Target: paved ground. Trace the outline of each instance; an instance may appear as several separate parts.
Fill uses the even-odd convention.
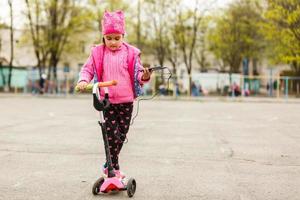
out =
[[[123,149],[121,159],[121,167],[130,176],[135,177],[138,187],[134,199],[151,200],[157,199],[176,200],[205,200],[272,200],[276,199],[285,200],[295,200],[300,198],[300,192],[299,188],[300,182],[300,102],[288,103],[230,102],[150,101],[143,101],[140,105],[139,115],[130,131],[129,142]],[[94,197],[91,192],[91,188],[99,173],[101,164],[104,160],[104,152],[99,128],[97,124],[97,113],[92,109],[90,98],[37,98],[1,97],[0,105],[0,200],[75,200],[100,199],[127,199],[126,193]]]

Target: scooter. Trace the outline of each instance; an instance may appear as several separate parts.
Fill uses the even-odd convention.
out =
[[[117,85],[117,81],[113,80],[113,81],[95,83],[94,85],[89,84],[86,90],[89,91],[92,87],[93,99],[93,105],[96,110],[99,111],[100,119],[98,123],[101,127],[104,145],[107,164],[108,172],[107,176],[103,176],[98,179],[94,184],[92,190],[92,194],[96,195],[100,193],[108,193],[114,191],[127,191],[127,195],[130,197],[134,196],[136,189],[136,182],[134,178],[130,178],[129,180],[125,178],[120,178],[116,177],[112,164],[109,148],[107,134],[106,129],[106,125],[103,112],[108,109],[110,105],[108,87],[111,86]],[[100,89],[103,88],[105,95],[103,99],[100,99]]]

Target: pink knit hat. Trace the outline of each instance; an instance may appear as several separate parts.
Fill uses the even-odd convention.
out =
[[[102,20],[102,33],[103,35],[116,33],[119,34],[125,34],[125,19],[123,11],[119,11],[111,12],[105,11]]]

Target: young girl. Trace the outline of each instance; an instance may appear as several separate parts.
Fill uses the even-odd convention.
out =
[[[134,99],[139,95],[140,86],[144,83],[150,80],[151,73],[146,67],[145,69],[141,66],[140,59],[140,50],[124,42],[123,41],[125,30],[125,23],[123,11],[109,12],[105,11],[102,21],[102,26],[103,44],[92,48],[90,56],[82,68],[78,85],[79,89],[83,91],[89,82],[95,77],[98,81],[104,81],[117,80],[118,84],[115,86],[109,87],[109,97],[111,104],[108,110],[104,111],[104,117],[107,123],[107,131],[109,147],[112,160],[112,165],[115,171],[116,176],[124,179],[125,175],[120,170],[118,159],[130,125]],[[103,167],[103,173],[107,175],[107,164],[105,163]],[[104,96],[104,92],[100,91],[101,96]]]

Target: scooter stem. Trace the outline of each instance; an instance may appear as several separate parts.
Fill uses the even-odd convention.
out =
[[[105,151],[106,159],[108,170],[108,178],[115,177],[115,174],[112,165],[111,157],[109,149],[109,145],[108,142],[106,125],[103,110],[102,110],[100,111],[99,112],[100,116],[100,120],[98,122],[99,126],[100,125],[103,138],[104,145]],[[98,97],[97,101],[99,98],[100,97],[98,84],[94,84],[93,89],[93,94],[97,94],[95,95]],[[107,101],[109,97],[108,93],[108,89],[107,87],[103,87],[103,88],[105,92],[105,99],[107,99]]]

